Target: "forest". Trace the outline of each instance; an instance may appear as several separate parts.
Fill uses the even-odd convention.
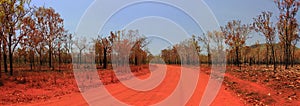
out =
[[[299,70],[300,58],[299,37],[299,27],[297,17],[300,0],[275,0],[274,5],[278,7],[279,16],[275,16],[271,11],[264,11],[253,17],[252,23],[244,23],[239,20],[234,20],[230,21],[224,26],[220,26],[220,30],[207,31],[201,35],[191,35],[191,38],[161,50],[160,55],[153,55],[147,47],[151,41],[143,33],[138,30],[127,30],[111,31],[110,34],[93,39],[86,37],[75,37],[76,33],[71,32],[66,29],[64,25],[64,20],[59,13],[50,7],[37,7],[33,5],[27,0],[0,0],[0,87],[10,86],[9,82],[16,82],[16,84],[21,84],[32,83],[32,86],[43,86],[37,81],[42,80],[55,80],[52,84],[58,84],[60,80],[66,80],[66,72],[71,79],[74,77],[72,71],[75,65],[88,64],[95,64],[97,69],[105,73],[110,73],[113,65],[120,66],[129,64],[133,72],[139,72],[144,73],[140,66],[146,67],[153,59],[162,58],[166,64],[170,65],[195,64],[199,66],[205,65],[209,66],[215,63],[211,62],[224,63],[230,68],[243,71],[248,74],[252,72],[251,67],[266,67],[269,72],[275,73],[278,71],[284,71],[289,72],[293,69]],[[263,42],[257,41],[252,45],[246,45],[250,38],[259,36],[264,37]],[[2,96],[0,104],[21,102],[12,98],[8,99]],[[293,84],[298,86],[292,89],[299,93],[299,75]],[[226,59],[214,58],[218,55],[225,55]],[[34,96],[30,99],[24,99],[23,102],[34,100]],[[278,74],[265,74],[273,76],[277,79]],[[40,79],[41,73],[46,73],[48,74]],[[231,85],[230,81],[225,80],[225,83]],[[157,60],[155,64],[164,64]],[[112,77],[108,82],[115,82]],[[246,103],[252,104],[257,102],[251,101]],[[293,79],[288,76],[286,80]],[[275,17],[278,20],[271,20]],[[54,74],[55,78],[50,77]],[[243,76],[240,72],[238,75]],[[72,80],[72,84],[76,83]],[[60,78],[63,74],[65,76]]]

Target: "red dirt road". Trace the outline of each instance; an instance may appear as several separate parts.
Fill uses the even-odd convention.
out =
[[[158,103],[164,100],[170,96],[174,91],[174,90],[178,84],[180,78],[181,72],[181,67],[179,66],[168,65],[167,68],[166,75],[163,81],[155,88],[149,91],[138,91],[128,88],[121,83],[111,84],[104,86],[100,86],[105,89],[114,97],[125,104],[132,105],[149,105]],[[74,93],[72,94],[66,95],[60,98],[54,98],[47,101],[44,101],[32,104],[26,104],[29,106],[33,105],[34,106],[41,106],[39,105],[48,106],[55,105],[55,106],[59,105],[70,106],[68,105],[77,106],[88,105],[88,104],[80,93]],[[222,85],[216,97],[211,105],[216,106],[235,106],[244,105],[240,99],[232,93],[224,88],[226,87]],[[198,82],[196,88],[191,97],[185,105],[190,105],[194,106],[199,105],[203,94],[207,85],[210,76],[201,71],[199,75]],[[97,89],[92,89],[83,93],[85,94],[89,94],[89,100],[91,105],[99,103],[96,99],[101,100],[107,99],[107,96],[102,95],[97,97],[97,93],[102,93],[107,91],[97,91]],[[145,75],[140,77],[139,75],[140,79],[145,79],[150,75]],[[152,72],[156,72],[160,70],[158,70]],[[96,95],[90,95],[94,93]],[[177,99],[181,99],[178,96]]]

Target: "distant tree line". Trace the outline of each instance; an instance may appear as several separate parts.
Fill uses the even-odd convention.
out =
[[[123,65],[127,64],[136,65],[136,66],[148,63],[151,53],[147,50],[147,46],[149,42],[146,38],[146,37],[141,35],[138,30],[128,30],[127,33],[125,29],[121,31],[111,32],[109,36],[105,37],[100,36],[96,39],[95,39],[93,44],[95,44],[95,55],[96,59],[95,60],[96,64],[104,69],[106,69],[108,65],[108,64]]]
[[[80,64],[88,64],[95,63],[98,67],[99,68],[106,69],[109,67],[107,66],[116,65],[133,65],[137,66],[148,63],[150,58],[151,58],[152,54],[148,51],[147,46],[149,42],[146,38],[145,36],[140,35],[139,31],[137,30],[121,30],[123,31],[110,32],[110,34],[106,36],[98,36],[98,38],[94,39],[90,42],[91,44],[92,45],[88,45],[88,40],[84,37],[77,39],[74,40],[74,44],[75,46],[74,50],[76,49],[78,53],[74,55],[73,62],[73,63]],[[94,59],[91,58],[94,57]]]
[[[268,67],[271,63],[276,71],[277,64],[284,64],[286,69],[295,64],[300,62],[300,54],[299,50],[296,46],[299,40],[299,30],[298,23],[296,17],[300,3],[300,0],[275,0],[275,3],[279,10],[278,22],[274,23],[271,20],[272,16],[272,12],[267,11],[262,13],[253,19],[253,23],[248,24],[244,24],[239,20],[234,20],[229,22],[224,26],[222,26],[220,31],[209,31],[201,36],[198,36],[197,41],[192,40],[188,40],[188,42],[183,42],[176,45],[168,48],[161,51],[161,56],[167,63],[172,64],[179,64],[183,61],[188,61],[184,58],[178,58],[181,56],[176,52],[178,52],[177,48],[181,46],[188,47],[183,45],[200,42],[204,45],[201,47],[201,52],[206,52],[199,55],[199,61],[202,63],[206,63],[211,64],[213,59],[211,55],[216,54],[225,48],[227,53],[227,64],[233,64],[240,67],[241,63],[246,63],[250,65],[255,64],[266,64]],[[265,37],[265,43],[261,45],[258,41],[255,45],[250,46],[246,46],[247,39],[249,40],[251,32],[255,32],[254,31]],[[279,38],[279,42],[275,41],[277,36]],[[193,35],[191,39],[196,39]],[[200,48],[197,44],[196,48]],[[223,41],[226,45],[222,44]],[[215,47],[211,46],[214,45]]]

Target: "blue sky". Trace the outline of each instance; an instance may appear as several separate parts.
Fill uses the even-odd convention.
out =
[[[274,12],[274,16],[278,16],[278,10],[276,6],[273,1],[274,0],[204,0],[207,4],[212,10],[220,24],[220,25],[224,25],[229,21],[234,19],[238,19],[245,23],[248,23],[252,21],[252,18],[256,16],[263,11],[270,11]],[[58,12],[62,15],[61,16],[65,19],[65,24],[66,28],[70,30],[72,32],[74,32],[78,23],[79,22],[81,17],[89,6],[90,5],[91,5],[94,0],[32,0],[32,4],[37,6],[41,6],[52,7]],[[296,17],[299,19],[299,15]],[[112,1],[114,0],[109,0]]]
[[[158,27],[164,30],[171,30],[169,34],[163,36],[168,36],[174,33],[183,33],[199,35],[204,32],[203,30],[199,30],[199,26],[195,25],[194,26],[195,22],[183,12],[179,9],[173,8],[169,6],[158,6],[161,4],[147,4],[135,5],[127,8],[123,8],[110,18],[105,25],[106,27],[98,30],[100,31],[96,34],[92,33],[84,34],[81,35],[107,35],[109,31],[114,30],[118,30],[126,28],[124,27],[134,28],[139,27],[136,25],[141,25],[134,22],[139,22],[142,18],[150,14],[150,16],[160,16],[168,21],[179,28],[184,29],[185,30],[174,30],[167,27]],[[225,25],[228,21],[235,20],[240,20],[244,23],[251,23],[254,17],[258,15],[263,11],[269,11],[274,12],[272,21],[276,22],[278,14],[278,10],[273,0],[204,0],[204,1],[215,15],[217,20],[221,26]],[[81,19],[81,18],[89,7],[95,0],[32,0],[32,4],[38,6],[42,6],[51,7],[55,9],[61,15],[64,20],[65,27],[72,33],[74,33]],[[252,33],[252,38],[248,40],[247,44],[252,44],[258,40],[262,40],[260,41],[263,42],[263,37],[255,33]],[[101,1],[109,2],[107,6],[99,7],[99,9],[108,9],[112,5],[117,5],[122,0],[103,0]],[[161,19],[153,20],[153,24],[160,23]],[[198,14],[204,13],[200,9]],[[147,10],[147,8],[153,9],[153,11]],[[296,19],[300,20],[299,14]],[[90,23],[98,23],[94,21]],[[97,10],[92,12],[97,13]],[[171,38],[165,37],[169,40]],[[187,0],[183,2],[189,2]],[[137,27],[131,27],[135,25]],[[176,39],[182,39],[181,37]],[[93,8],[98,8],[97,6]]]

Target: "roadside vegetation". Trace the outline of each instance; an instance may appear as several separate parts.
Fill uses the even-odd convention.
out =
[[[163,63],[154,59],[162,58],[167,65],[176,65],[191,64],[206,68],[198,70],[210,74],[211,70],[209,67],[214,63],[222,63],[227,65],[225,77],[223,84],[228,89],[243,100],[245,104],[256,105],[283,105],[288,104],[295,105],[299,105],[300,95],[300,49],[297,45],[300,39],[299,32],[299,27],[297,17],[300,0],[275,0],[274,5],[278,6],[279,16],[275,16],[271,11],[265,11],[253,17],[253,23],[244,23],[239,20],[234,20],[230,21],[224,26],[220,26],[220,30],[208,31],[202,35],[191,35],[191,38],[169,47],[162,50],[159,55],[154,55],[149,51],[147,45],[152,42],[144,35],[137,30],[126,30],[112,31],[109,35],[101,36],[91,40],[87,37],[76,37],[64,27],[64,20],[52,7],[37,7],[33,5],[27,0],[0,0],[0,88],[1,92],[0,103],[6,105],[18,103],[29,103],[34,101],[45,100],[84,90],[90,87],[89,85],[83,88],[78,88],[73,73],[73,68],[80,68],[90,69],[95,65],[103,85],[117,83],[121,80],[126,80],[132,77],[131,72],[136,76],[141,76],[150,74],[149,65],[151,61],[157,64]],[[250,38],[260,36],[264,37],[264,42],[257,41],[254,45],[246,45]],[[124,79],[116,79],[115,74],[122,74]],[[123,69],[129,64],[131,70]],[[113,67],[118,67],[116,72],[112,71]],[[226,59],[215,58],[218,57],[226,57]],[[277,20],[271,20],[275,17]]]

